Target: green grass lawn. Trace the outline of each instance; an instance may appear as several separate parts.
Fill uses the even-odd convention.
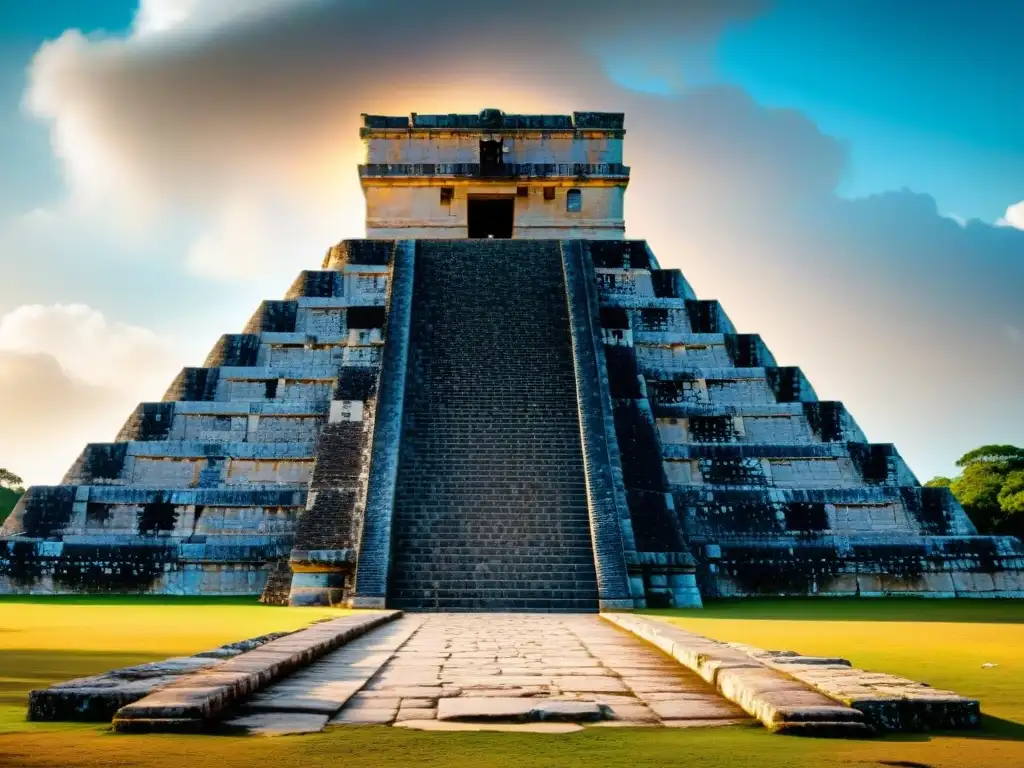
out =
[[[285,609],[260,606],[251,600],[0,598],[0,766],[272,766],[276,768],[328,766],[629,766],[675,766],[781,768],[793,766],[1024,767],[1024,603],[993,602],[800,600],[761,600],[713,603],[702,611],[658,611],[694,632],[771,647],[846,656],[859,666],[901,674],[982,699],[986,727],[976,734],[928,735],[845,741],[774,736],[755,726],[693,730],[596,728],[562,736],[494,733],[418,733],[396,728],[350,727],[313,735],[269,739],[219,736],[122,736],[96,725],[36,724],[23,721],[27,690],[61,679],[202,649],[270,631],[295,628],[333,612],[326,609]],[[985,661],[999,664],[990,670],[980,667]]]
[[[323,616],[342,615],[342,611],[323,609],[292,610],[287,608],[263,606],[250,598],[239,599],[64,597],[29,598],[0,597],[0,732],[24,729],[27,692],[62,680],[94,674],[112,669],[206,650],[222,644],[277,631],[297,629]]]

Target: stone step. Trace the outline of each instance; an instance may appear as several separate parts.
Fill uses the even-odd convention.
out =
[[[433,584],[450,585],[451,596],[408,604],[419,607],[525,609],[525,598],[509,604],[499,593],[510,584],[539,585],[528,602],[546,610],[545,592],[563,589],[586,598],[560,608],[595,608],[596,591],[571,342],[561,254],[556,242],[510,245],[492,241],[420,242],[417,248],[404,431],[393,527],[394,553],[388,595],[431,594]],[[499,592],[466,592],[483,575]]]
[[[525,575],[518,578],[509,578],[503,574],[501,578],[482,579],[462,577],[450,578],[435,578],[428,573],[414,580],[395,581],[392,592],[396,595],[405,596],[429,595],[433,596],[456,597],[481,593],[490,595],[496,593],[519,597],[524,593],[546,596],[555,593],[565,593],[562,597],[570,597],[596,590],[596,581],[592,580],[564,578],[554,578],[545,575],[532,579]]]
[[[387,597],[389,607],[403,606],[409,608],[419,605],[436,608],[457,608],[462,607],[488,611],[520,610],[533,606],[546,610],[555,607],[572,608],[586,612],[594,609],[591,601],[596,599],[596,586],[592,585],[574,590],[487,590],[483,589],[467,590],[452,589],[432,591],[428,589],[408,590],[398,590],[399,594]]]
[[[484,495],[474,496],[457,505],[442,506],[442,499],[435,499],[441,493],[424,491],[423,494],[408,497],[416,500],[423,505],[417,516],[404,519],[402,525],[456,525],[464,523],[536,526],[566,526],[573,527],[590,521],[584,500],[582,509],[577,505],[547,503],[527,504],[528,499],[506,495],[494,498]],[[523,507],[517,508],[512,506],[513,501]],[[501,500],[507,500],[503,506]]]
[[[424,569],[424,572],[414,577],[400,577],[394,581],[395,589],[406,591],[425,590],[429,591],[446,590],[461,594],[476,589],[487,591],[524,590],[575,590],[595,587],[596,581],[593,577],[587,578],[584,574],[542,573],[531,575],[527,570],[516,574],[504,570],[498,573],[485,574],[469,571],[458,573],[436,574]]]
[[[416,471],[431,475],[416,489],[402,490],[397,497],[404,501],[418,501],[425,504],[435,501],[450,501],[452,492],[463,495],[462,507],[479,507],[481,502],[490,501],[500,508],[502,502],[509,503],[513,501],[525,509],[548,508],[572,510],[586,499],[585,489],[580,487],[569,487],[555,479],[539,481],[529,472],[524,472],[520,478],[508,471],[498,478],[481,471],[477,465],[458,470],[464,477],[451,477],[439,476],[438,470],[417,467]],[[534,466],[530,472],[545,471],[542,467]]]
[[[559,562],[554,558],[548,563],[536,563],[527,558],[513,561],[507,560],[455,560],[443,561],[427,556],[422,557],[397,557],[395,562],[424,569],[424,577],[437,578],[442,576],[449,579],[464,576],[469,578],[487,575],[499,575],[504,574],[510,577],[534,574],[538,575],[571,574],[577,576],[592,575],[591,569],[593,558],[566,563]],[[401,577],[396,577],[397,584]]]
[[[564,521],[558,525],[537,524],[533,525],[498,524],[477,523],[471,524],[459,524],[411,525],[405,524],[396,531],[397,535],[420,541],[441,540],[459,540],[469,536],[473,537],[502,536],[531,538],[533,542],[524,542],[527,547],[535,546],[534,542],[544,545],[558,543],[567,548],[575,546],[586,547],[590,539],[589,520],[581,521]]]
[[[581,554],[590,550],[590,537],[577,535],[565,536],[556,531],[486,530],[461,529],[452,531],[437,532],[428,530],[404,530],[396,532],[394,539],[403,551],[432,553],[457,552],[461,555],[479,553],[483,555],[503,555],[537,556],[570,554],[574,552]]]
[[[361,635],[401,616],[401,612],[393,610],[368,614],[353,614],[318,624],[234,657],[207,672],[202,671],[119,709],[112,722],[115,731],[203,731],[223,712],[241,699],[288,675]]]
[[[500,527],[544,530],[551,529],[585,533],[579,529],[581,525],[588,525],[590,521],[589,514],[577,511],[570,514],[562,513],[559,508],[553,507],[548,510],[537,510],[520,515],[512,515],[507,512],[491,509],[483,511],[461,507],[430,513],[425,512],[416,518],[402,521],[402,528],[453,528],[473,526]]]
[[[588,565],[594,561],[591,551],[580,549],[560,551],[555,547],[539,550],[545,553],[539,556],[536,549],[496,549],[491,552],[482,551],[478,548],[467,548],[461,550],[437,549],[421,549],[417,551],[409,552],[400,549],[396,551],[395,560],[415,564],[430,564],[449,571],[462,569],[474,571],[505,567],[518,567],[527,571],[531,568],[546,571],[558,570],[559,566],[566,565],[565,570],[577,571],[581,570],[586,571]]]
[[[506,566],[532,567],[545,570],[557,569],[561,565],[571,566],[566,570],[584,570],[593,560],[592,552],[583,548],[561,550],[557,547],[541,548],[508,548],[504,550],[497,548],[490,551],[483,551],[478,547],[474,548],[466,547],[452,550],[443,548],[419,549],[413,551],[397,550],[395,560],[411,563],[429,563],[448,570],[454,570],[449,566],[457,566],[461,565],[469,571]]]
[[[592,553],[588,550],[568,550],[560,552],[555,548],[544,549],[545,555],[537,555],[536,550],[530,549],[525,550],[484,552],[477,548],[466,548],[461,551],[457,547],[454,551],[443,549],[421,549],[414,551],[397,550],[394,561],[412,564],[429,564],[445,570],[460,570],[451,566],[459,566],[470,571],[507,566],[511,567],[534,568],[547,571],[556,570],[563,565],[567,566],[565,570],[586,570],[593,561]]]
[[[441,721],[521,721],[553,721],[588,722],[601,720],[603,715],[601,707],[593,701],[570,701],[551,699],[488,697],[441,698],[438,703],[437,719]]]
[[[333,716],[391,659],[393,654],[423,625],[423,617],[403,616],[394,621],[350,642],[307,667],[243,701],[238,709],[244,716],[254,713],[302,713]],[[227,721],[229,725],[247,725],[234,719]]]
[[[564,535],[557,531],[524,531],[516,528],[478,530],[464,528],[456,530],[437,531],[428,529],[403,530],[396,533],[395,540],[413,551],[440,551],[452,548],[459,549],[461,555],[478,551],[485,554],[560,554],[590,550],[590,536],[579,534]],[[510,541],[511,546],[503,545]]]
[[[439,578],[426,572],[414,579],[397,580],[394,584],[396,594],[430,593],[436,595],[461,595],[470,594],[476,591],[489,593],[498,592],[506,593],[537,592],[546,595],[553,592],[564,591],[576,594],[581,590],[596,589],[596,580],[543,574],[535,578],[531,578],[526,574],[521,574],[519,578],[509,578],[507,574],[501,574],[501,578],[480,578],[479,575],[468,574],[460,576]]]
[[[849,706],[862,712],[867,722],[879,732],[904,732],[971,729],[981,727],[980,701],[958,695],[953,691],[937,689],[925,684],[884,673],[867,671],[853,667],[847,659],[805,656],[792,651],[774,652],[743,644],[731,643],[731,647],[738,649],[770,668],[783,672],[841,704]]]
[[[455,598],[389,598],[388,603],[390,607],[413,611],[480,612],[547,612],[576,613],[597,612],[597,595],[595,590],[593,596],[569,600],[559,600],[541,597],[514,599],[479,597]]]
[[[660,648],[716,687],[720,693],[775,732],[811,735],[852,737],[873,733],[861,711],[835,701],[787,674],[764,665],[745,653],[724,643],[685,631],[667,621],[627,614],[609,613],[602,617]]]
[[[555,582],[541,580],[533,582],[522,582],[491,580],[480,582],[469,582],[453,580],[432,581],[395,584],[394,594],[398,597],[420,597],[425,596],[442,598],[481,597],[533,598],[538,597],[560,599],[574,599],[596,590],[596,582],[566,580]]]

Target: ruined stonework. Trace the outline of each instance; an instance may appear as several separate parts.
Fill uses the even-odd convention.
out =
[[[390,266],[394,242],[345,242],[329,251],[322,271],[303,271],[281,301],[264,301],[241,334],[224,335],[201,367],[182,370],[160,403],[142,403],[131,415],[113,443],[89,444],[58,487],[31,487],[2,529],[0,544],[0,590],[7,592],[148,592],[170,594],[261,594],[273,573],[269,591],[279,599],[288,597],[293,575],[284,563],[292,556],[297,571],[325,567],[351,570],[358,544],[358,523],[383,337]]]
[[[642,573],[647,601],[666,604],[664,563],[671,565],[679,540],[696,560],[698,581],[703,596],[772,595],[837,595],[1024,596],[1024,551],[1016,538],[980,536],[947,488],[923,488],[891,444],[870,444],[842,403],[819,400],[799,368],[779,367],[758,335],[738,334],[718,302],[698,300],[679,270],[662,270],[644,241],[578,243],[590,255],[601,303],[601,330],[615,413],[615,426],[635,535],[636,553],[626,552],[638,599]]]
[[[497,237],[556,239],[578,238],[621,239],[624,235],[623,203],[630,170],[623,163],[623,114],[577,112],[572,115],[510,115],[487,109],[479,115],[413,115],[406,117],[363,116],[364,163],[358,168],[366,202],[367,236],[373,238],[445,239],[488,236],[487,228],[475,231],[475,214],[507,216],[501,230],[491,232]]]
[[[630,169],[622,165],[623,115],[521,116],[487,110],[478,115],[363,116],[368,162],[360,167],[371,239],[345,241],[330,249],[319,271],[302,272],[282,301],[265,301],[241,333],[223,336],[202,367],[182,370],[161,402],[140,404],[112,443],[89,444],[59,486],[30,488],[4,526],[0,540],[0,592],[148,592],[170,594],[261,594],[266,602],[439,610],[588,610],[700,604],[701,597],[764,594],[843,595],[1023,596],[1024,551],[1016,538],[979,536],[947,488],[922,488],[892,445],[870,444],[840,402],[820,402],[798,368],[779,367],[758,335],[738,334],[717,301],[698,300],[679,270],[662,270],[644,241],[625,240],[620,208]]]

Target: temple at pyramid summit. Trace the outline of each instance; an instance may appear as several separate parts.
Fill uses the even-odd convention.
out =
[[[303,271],[280,299],[263,301],[241,332],[223,335],[202,365],[181,370],[160,402],[141,403],[112,442],[88,444],[59,486],[31,487],[0,531],[0,592],[255,595],[278,605],[340,604],[420,610],[575,611],[700,605],[703,597],[758,595],[910,595],[982,597],[1024,597],[1024,549],[1015,538],[980,536],[947,488],[923,488],[892,445],[870,443],[840,402],[820,401],[799,368],[778,365],[758,335],[738,332],[716,300],[697,299],[680,270],[662,268],[644,240],[626,240],[622,205],[629,182],[623,114],[517,115],[489,109],[477,115],[362,116],[365,162],[358,168],[366,203],[366,237],[330,247],[318,269]]]

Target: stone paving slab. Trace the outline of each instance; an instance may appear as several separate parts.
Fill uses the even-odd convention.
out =
[[[237,701],[258,691],[349,641],[400,616],[397,610],[364,614],[352,614],[326,622],[322,622],[229,659],[207,671],[201,671],[119,709],[113,719],[114,729],[120,731],[201,730],[206,728],[212,720]]]
[[[749,722],[745,714],[720,696],[716,690],[670,657],[590,614],[416,614],[423,623],[331,721],[331,725],[389,722],[402,727],[446,729],[458,724],[516,726],[538,721],[567,720],[574,722],[658,725],[664,721],[652,707],[656,702],[672,716],[666,724],[689,718],[702,723]]]
[[[297,713],[279,714],[264,713],[244,715],[227,721],[227,726],[244,729],[251,735],[278,736],[311,733],[322,731],[328,720],[327,716],[307,713]]]
[[[602,615],[606,621],[629,631],[660,648],[715,687],[721,695],[774,731],[827,736],[847,736],[866,735],[873,732],[860,711],[835,700],[784,672],[767,666],[748,654],[727,644],[688,632],[668,622],[656,618],[620,613]],[[659,699],[656,705],[664,712],[672,711],[689,712],[685,698],[670,705],[671,699]],[[720,717],[728,719],[727,711],[719,709]]]
[[[318,714],[324,717],[317,730],[321,730],[328,724],[387,724],[394,720],[401,700],[392,694],[363,690],[367,683],[394,655],[423,622],[421,617],[404,616],[352,641],[299,672],[271,686],[242,702],[238,708],[242,716],[227,720],[228,725],[236,725],[249,713],[259,713],[269,718],[278,717],[287,720],[292,713]],[[346,714],[339,717],[338,712],[346,705]]]
[[[774,731],[823,736],[862,735],[877,730],[908,730],[924,727],[962,727],[977,722],[977,702],[901,678],[855,669],[841,658],[809,657],[720,642],[685,631],[667,621],[630,614],[559,614],[424,614],[405,616],[395,612],[350,616],[317,625],[194,673],[120,709],[114,723],[117,730],[197,730],[230,713],[225,725],[258,734],[317,732],[327,726],[384,725],[431,730],[521,730],[558,733],[577,731],[583,724],[603,726],[712,727],[750,723],[749,714]]]
[[[223,662],[219,658],[180,657],[158,662],[115,670],[103,674],[63,682],[46,689],[31,691],[29,695],[28,719],[36,721],[67,721],[108,722],[119,709],[199,671],[215,667]]]
[[[583,726],[574,723],[552,722],[510,723],[462,722],[444,721],[428,719],[426,720],[395,722],[396,727],[402,727],[415,730],[432,731],[486,731],[532,733],[563,734],[577,732],[583,730]]]
[[[579,722],[601,720],[603,715],[601,708],[594,702],[568,701],[549,698],[535,697],[506,698],[500,697],[480,698],[458,697],[439,700],[437,720],[460,720],[464,721],[487,720],[520,721],[544,720]]]
[[[961,696],[952,691],[933,688],[923,683],[883,673],[875,673],[852,667],[849,660],[831,657],[802,656],[794,651],[770,651],[743,644],[729,644],[767,667],[783,672],[803,684],[843,705],[856,709],[863,713],[868,723],[878,731],[915,732],[919,731],[969,729],[980,727],[980,701]]]
[[[330,720],[331,725],[349,725],[353,724],[370,725],[388,725],[394,721],[398,712],[398,706],[391,708],[367,708],[347,709]]]
[[[68,721],[109,722],[119,709],[197,672],[211,669],[226,660],[291,634],[290,632],[278,632],[230,643],[188,657],[174,657],[161,661],[117,669],[101,674],[62,682],[45,689],[31,691],[29,695],[28,719],[35,721]]]

